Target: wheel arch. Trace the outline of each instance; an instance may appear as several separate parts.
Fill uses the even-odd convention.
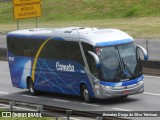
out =
[[[29,89],[29,80],[32,80],[32,77],[31,76],[27,76],[26,81],[27,85],[27,89]]]
[[[85,82],[81,82],[80,85],[80,94],[82,97],[83,91],[83,86],[85,85],[86,87],[86,83]]]

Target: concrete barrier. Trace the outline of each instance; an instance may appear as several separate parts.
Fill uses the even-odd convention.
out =
[[[160,61],[154,61],[151,60],[147,61],[143,61],[143,73],[149,75],[151,75],[160,76]]]
[[[3,48],[0,48],[0,60],[7,60],[7,49]]]

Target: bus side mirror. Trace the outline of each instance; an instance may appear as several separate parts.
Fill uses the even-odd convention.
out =
[[[100,68],[100,62],[99,58],[94,52],[90,51],[87,52],[94,58],[96,65],[97,68]]]
[[[138,45],[137,44],[137,48],[141,50],[144,56],[144,60],[148,60],[148,54],[146,50],[144,50],[146,49],[142,47]]]

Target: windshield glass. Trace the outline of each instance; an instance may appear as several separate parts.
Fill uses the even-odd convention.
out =
[[[131,44],[126,44],[117,46],[107,47],[100,48],[96,48],[97,55],[99,56],[101,64],[101,79],[107,81],[111,81],[115,82],[128,80],[133,79],[141,75],[142,73],[142,67],[138,52],[135,47],[134,43],[129,43]]]

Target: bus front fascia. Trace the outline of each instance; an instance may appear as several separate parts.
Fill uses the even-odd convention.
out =
[[[123,96],[123,94],[120,94],[125,90],[124,86],[119,87],[120,90],[116,91],[118,90],[113,90],[111,86],[108,86],[100,84],[100,80],[99,79],[94,77],[94,93],[96,98],[109,98],[115,96]],[[143,78],[142,76],[138,78],[135,78],[140,80],[141,81],[136,84],[137,86],[134,88],[132,88],[130,89],[131,93],[127,95],[137,94],[138,93],[142,93],[144,90],[144,85]],[[89,54],[93,57],[96,64],[97,69],[100,69],[101,66],[99,57],[93,52],[92,51],[88,51]],[[136,46],[136,48],[141,50],[142,51],[144,56],[144,60],[148,60],[148,56],[147,52],[144,48],[140,46]],[[139,92],[135,92],[135,90],[137,91]]]

